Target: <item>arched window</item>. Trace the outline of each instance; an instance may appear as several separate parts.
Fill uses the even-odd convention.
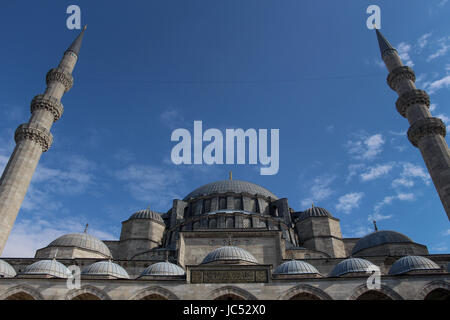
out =
[[[356,300],[392,300],[392,299],[383,293],[378,291],[372,290],[370,290],[360,295]]]
[[[219,209],[227,209],[227,199],[224,197],[220,197],[219,200]]]
[[[78,295],[72,298],[71,300],[101,300],[100,298],[93,294],[89,293],[85,293]]]
[[[450,291],[443,288],[439,288],[430,292],[425,296],[424,300],[444,300],[449,301],[450,299]]]
[[[216,229],[217,227],[217,223],[216,219],[210,219],[209,222],[209,229]]]

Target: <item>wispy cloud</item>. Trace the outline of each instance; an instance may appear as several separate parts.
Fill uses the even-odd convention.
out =
[[[354,209],[359,207],[362,197],[363,199],[364,193],[362,192],[352,192],[346,194],[342,196],[338,199],[338,203],[336,205],[336,209],[343,212],[347,214],[351,212]]]
[[[431,94],[432,94],[441,89],[446,88],[450,86],[450,75],[447,75],[439,79],[432,81],[428,81],[423,83],[423,87]]]
[[[411,45],[405,42],[402,42],[398,44],[397,49],[399,55],[404,64],[409,66],[413,68],[414,64],[410,57],[409,53],[411,49]]]
[[[427,33],[423,35],[418,39],[417,44],[418,45],[420,49],[422,49],[426,46],[428,42],[428,38],[430,37],[432,33],[430,32],[431,33]]]
[[[379,164],[375,166],[370,168],[365,172],[360,174],[361,180],[365,182],[366,181],[368,181],[373,180],[386,175],[393,169],[393,165],[391,164],[387,164],[381,165]]]
[[[356,140],[351,140],[346,143],[346,147],[350,155],[356,159],[361,160],[370,160],[374,158],[380,153],[382,152],[385,141],[381,134],[376,134],[371,136],[363,136]]]
[[[450,48],[450,37],[445,37],[438,40],[439,48],[433,53],[428,56],[427,61],[428,62],[429,62],[439,57],[446,55],[446,54]]]
[[[160,114],[160,121],[166,126],[171,129],[177,128],[181,126],[184,122],[184,118],[182,114],[179,110],[173,109],[169,109]]]
[[[180,195],[176,193],[177,188],[173,187],[183,182],[183,178],[179,171],[170,168],[133,164],[115,172],[115,177],[124,182],[125,183],[125,187],[135,199],[151,204],[154,207],[161,208],[161,209],[170,207],[173,199],[180,198]]]
[[[332,182],[337,178],[334,176],[321,175],[321,176],[315,178],[312,182],[310,186],[306,186],[310,189],[310,195],[306,198],[301,201],[302,207],[310,207],[311,203],[321,201],[326,199],[334,193],[334,190],[330,186]]]
[[[2,255],[4,257],[34,257],[36,250],[44,247],[60,236],[69,233],[79,233],[83,231],[85,224],[84,218],[79,216],[78,217],[66,218],[63,219],[52,217],[52,219],[37,218],[31,219],[25,219],[17,222],[14,226],[11,233]],[[90,226],[89,233],[101,239],[108,240],[115,239],[112,234],[99,229],[93,226]]]

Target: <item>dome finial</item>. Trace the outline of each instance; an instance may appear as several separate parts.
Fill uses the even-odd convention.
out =
[[[169,252],[167,251],[165,251],[165,261],[168,262],[169,261],[169,257],[168,259],[169,255]]]
[[[146,210],[150,210],[150,205],[149,203],[146,209]]]
[[[373,220],[374,227],[375,231],[378,231],[377,224],[376,225],[376,220]]]
[[[53,258],[53,260],[56,260],[57,255],[58,251],[58,248],[56,248]]]
[[[229,174],[229,180],[232,180],[232,172],[230,169]]]
[[[228,246],[232,246],[232,235],[230,234],[228,238],[227,246],[228,244]]]
[[[87,222],[84,230],[84,233],[87,233],[88,228],[89,224]]]
[[[312,208],[314,208],[314,202],[312,202]]]

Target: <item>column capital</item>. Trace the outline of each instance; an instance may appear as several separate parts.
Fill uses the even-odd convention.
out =
[[[414,122],[409,128],[407,133],[409,141],[416,147],[418,147],[418,144],[421,139],[426,136],[438,134],[445,138],[446,132],[446,126],[440,118],[432,117],[429,118],[421,119]]]
[[[396,68],[390,72],[387,78],[387,82],[388,84],[392,90],[397,91],[397,87],[399,82],[403,80],[410,80],[415,83],[415,74],[413,70],[410,67],[406,66],[402,66]]]
[[[40,94],[34,97],[31,103],[31,113],[32,113],[36,110],[40,109],[44,109],[52,113],[54,117],[54,122],[55,122],[60,119],[61,116],[64,110],[62,103],[57,99],[53,97]]]
[[[39,144],[42,148],[42,152],[46,152],[50,147],[52,143],[53,137],[51,133],[45,128],[37,124],[33,123],[33,124],[26,123],[22,124],[16,129],[14,139],[15,137],[16,144],[23,140],[31,140]]]
[[[49,70],[46,76],[46,82],[48,86],[51,82],[55,82],[55,81],[59,82],[63,84],[65,88],[65,92],[69,91],[72,86],[74,81],[72,75],[68,72],[60,68],[54,68]]]
[[[404,93],[397,99],[396,104],[397,111],[404,117],[406,118],[407,109],[411,106],[415,104],[419,104],[424,105],[429,108],[430,104],[430,98],[428,94],[423,90],[417,89],[413,89],[415,90],[411,90]]]

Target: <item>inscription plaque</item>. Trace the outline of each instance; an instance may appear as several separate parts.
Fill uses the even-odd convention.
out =
[[[200,271],[191,271],[191,282],[194,283],[246,283],[263,282],[267,282],[267,272],[264,270],[247,270],[249,271],[241,270],[204,270]]]

